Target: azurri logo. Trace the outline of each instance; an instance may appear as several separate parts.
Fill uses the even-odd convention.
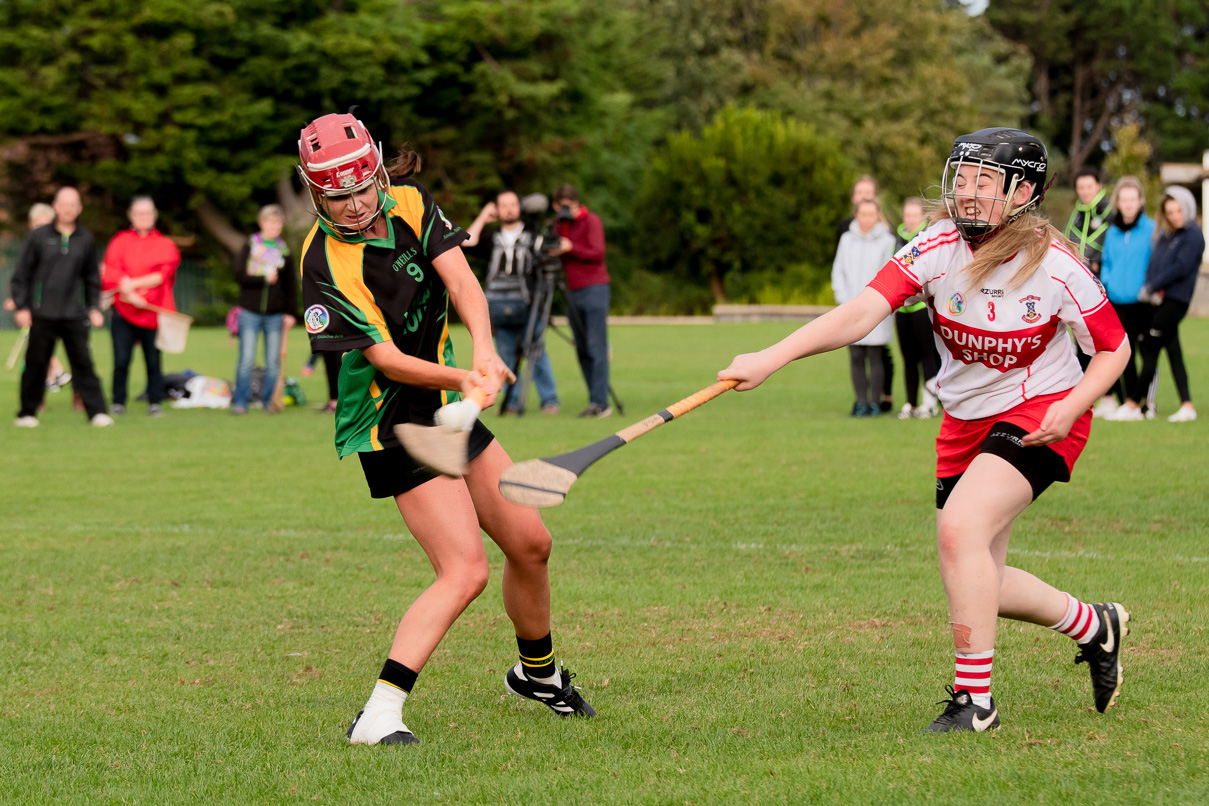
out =
[[[949,298],[948,305],[948,310],[950,314],[956,316],[962,314],[965,308],[965,301],[963,296],[960,292],[956,292]]]

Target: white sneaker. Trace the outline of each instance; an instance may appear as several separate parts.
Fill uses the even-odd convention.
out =
[[[1144,418],[1147,420],[1152,420],[1156,419],[1157,413],[1156,407],[1152,406],[1147,406],[1143,412]]]
[[[1106,397],[1100,400],[1093,410],[1092,415],[1095,418],[1103,418],[1107,419],[1112,417],[1118,409],[1119,405],[1114,398]]]
[[[929,419],[935,417],[938,413],[937,407],[934,404],[929,406],[922,406],[915,409],[914,417],[920,419]]]
[[[21,416],[15,419],[13,426],[25,428],[35,428],[39,426],[39,420],[34,416],[25,415],[27,416]]]
[[[1119,422],[1129,422],[1144,421],[1145,417],[1140,409],[1127,406],[1120,406],[1114,414],[1104,418],[1107,420]]]
[[[97,427],[102,427],[114,425],[114,420],[107,413],[99,413],[90,418],[90,424]]]
[[[1197,420],[1197,413],[1194,407],[1188,406],[1181,406],[1176,412],[1167,418],[1169,422],[1175,423],[1178,422],[1189,422]]]
[[[898,414],[898,419],[903,420],[910,419],[915,416],[915,410],[909,403],[905,403]]]

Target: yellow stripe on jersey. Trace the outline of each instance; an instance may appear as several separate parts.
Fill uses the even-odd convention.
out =
[[[378,437],[378,425],[376,422],[371,428],[369,434],[369,440],[374,451],[380,451],[384,449]]]
[[[340,242],[328,237],[327,242],[327,261],[334,283],[343,296],[362,312],[370,326],[378,331],[379,342],[391,341],[391,337],[381,310],[377,306],[373,295],[364,282],[362,271],[364,244],[355,244]]]
[[[437,347],[437,363],[441,366],[446,366],[445,359],[445,346],[449,339],[448,316],[448,297],[446,297],[445,314],[443,324],[443,329]],[[448,390],[440,390],[442,406],[449,404],[448,395]]]
[[[424,210],[424,204],[419,190],[410,186],[397,186],[390,189],[391,196],[396,201],[396,205],[389,213],[404,219],[418,238],[420,237]]]
[[[319,225],[317,220],[305,238],[297,265],[300,279],[303,275],[304,263],[304,258],[308,251],[316,234],[319,232]]]

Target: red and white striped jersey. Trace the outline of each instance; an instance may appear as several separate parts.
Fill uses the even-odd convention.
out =
[[[1099,282],[1077,257],[1057,243],[1052,245],[1040,268],[1018,288],[1008,285],[1025,258],[1019,254],[1000,266],[981,288],[971,289],[964,269],[975,255],[950,220],[932,225],[904,247],[882,268],[871,284],[896,309],[910,297],[920,295],[928,302],[936,343],[942,360],[937,382],[940,398],[948,415],[965,421],[998,415],[1036,396],[1063,392],[1075,386],[1083,375],[1065,326],[1069,326],[1086,353],[1116,350],[1126,338],[1122,327]]]

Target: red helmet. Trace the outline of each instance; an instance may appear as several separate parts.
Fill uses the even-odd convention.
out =
[[[312,121],[300,132],[298,173],[310,192],[317,216],[329,226],[341,233],[356,234],[372,225],[382,210],[381,203],[373,216],[356,227],[336,224],[329,216],[326,202],[328,196],[353,194],[374,182],[383,193],[389,190],[389,179],[385,169],[380,146],[375,144],[363,123],[351,114],[329,114]]]

